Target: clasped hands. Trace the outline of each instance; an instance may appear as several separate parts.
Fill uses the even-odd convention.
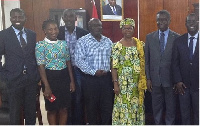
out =
[[[177,82],[179,83],[175,84],[173,89],[175,90],[175,93],[178,93],[182,95],[185,93],[184,89],[187,88],[183,82]]]

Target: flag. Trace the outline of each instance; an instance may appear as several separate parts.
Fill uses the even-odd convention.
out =
[[[93,7],[92,14],[92,18],[97,18],[98,19],[97,9],[96,8],[95,1],[93,0]]]

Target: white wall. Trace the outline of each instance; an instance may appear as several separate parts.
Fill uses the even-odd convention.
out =
[[[10,27],[11,24],[10,19],[10,11],[15,8],[20,8],[20,0],[4,0],[4,4],[5,18],[5,26],[6,28]]]

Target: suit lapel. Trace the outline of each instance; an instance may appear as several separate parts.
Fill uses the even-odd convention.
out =
[[[160,54],[160,46],[159,37],[159,33],[160,32],[156,31],[153,36],[154,40],[155,40],[154,43],[155,48],[157,49]]]
[[[183,41],[183,45],[184,49],[182,50],[185,50],[186,55],[188,58],[189,60],[189,53],[188,40],[188,34],[186,34]]]
[[[166,45],[165,48],[165,50],[169,49],[170,45],[173,43],[174,37],[174,36],[170,30],[169,31],[169,32]]]
[[[23,53],[22,50],[20,43],[12,27],[10,27],[9,34],[9,36],[12,36],[11,39],[12,44],[14,48],[15,48],[16,54],[21,53],[18,55],[21,55]]]
[[[26,46],[27,48],[30,44],[30,41],[31,37],[28,31],[25,29],[27,39],[26,37],[27,41],[27,45]]]

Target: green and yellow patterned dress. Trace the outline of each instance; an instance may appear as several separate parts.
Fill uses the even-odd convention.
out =
[[[119,84],[120,89],[120,93],[119,96],[115,95],[114,105],[112,117],[112,124],[115,125],[141,125],[145,124],[144,105],[143,106],[144,96],[144,91],[145,91],[147,87],[146,86],[145,65],[144,56],[144,43],[136,38],[132,37],[136,42],[136,46],[128,47],[123,46],[120,42],[115,43],[112,48],[112,62],[113,68],[117,69]]]

